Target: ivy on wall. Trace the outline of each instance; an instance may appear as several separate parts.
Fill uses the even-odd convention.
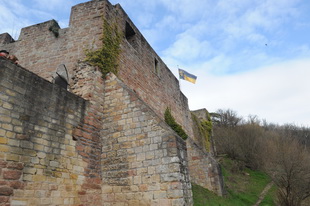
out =
[[[203,138],[205,145],[206,151],[210,152],[211,144],[212,127],[212,123],[211,118],[208,112],[207,113],[207,120],[199,120],[199,119],[195,114],[191,113],[192,118],[193,122],[193,123],[198,129],[199,137]]]
[[[188,137],[188,136],[184,130],[183,130],[182,126],[177,123],[171,113],[170,107],[169,109],[168,107],[165,111],[164,115],[165,119],[165,121],[179,136],[183,138],[182,139],[186,140]]]
[[[113,23],[109,24],[107,20],[103,18],[103,27],[102,36],[100,39],[102,42],[102,47],[96,50],[88,49],[85,50],[85,54],[86,56],[85,61],[87,61],[92,65],[98,67],[101,71],[103,76],[110,72],[114,73],[116,76],[118,72],[118,64],[120,52],[121,52],[120,45],[122,38],[121,32],[119,30],[116,23]]]

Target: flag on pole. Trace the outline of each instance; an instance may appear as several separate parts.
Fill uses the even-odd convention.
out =
[[[190,82],[195,84],[197,77],[194,75],[189,73],[184,70],[180,69],[178,69],[179,73],[179,79],[182,79]]]

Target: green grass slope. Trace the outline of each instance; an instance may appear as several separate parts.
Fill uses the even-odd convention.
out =
[[[197,185],[193,184],[193,188],[194,206],[249,206],[254,205],[257,201],[261,193],[266,186],[270,181],[269,177],[265,174],[261,172],[257,171],[253,171],[249,169],[244,167],[241,162],[237,162],[227,158],[223,158],[220,162],[222,167],[222,173],[223,171],[226,193],[227,193],[224,197],[220,197],[206,189],[203,188]],[[274,206],[275,193],[275,189],[273,186],[266,195],[262,202],[261,202],[260,206]]]

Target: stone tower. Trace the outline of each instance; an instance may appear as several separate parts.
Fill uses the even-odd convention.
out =
[[[120,5],[112,5],[106,0],[94,0],[72,7],[69,28],[60,28],[54,20],[23,28],[17,41],[8,34],[0,34],[0,48],[5,49],[19,58],[19,66],[4,58],[0,57],[0,183],[0,205],[159,205],[192,205],[191,181],[214,191],[221,195],[223,191],[219,167],[210,154],[199,144],[199,137],[195,137],[193,130],[193,123],[186,96],[180,91],[179,82],[169,69],[148,43],[123,10]],[[85,49],[100,48],[103,22],[102,18],[117,23],[123,35],[119,60],[119,72],[117,76],[110,73],[104,78],[98,69],[83,61],[85,57]],[[164,121],[164,112],[167,107],[171,108],[171,113],[190,137],[185,141],[176,134]],[[69,91],[52,83],[56,68],[63,63],[69,71]]]

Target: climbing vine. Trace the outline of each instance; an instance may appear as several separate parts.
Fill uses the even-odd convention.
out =
[[[116,76],[118,72],[118,64],[120,52],[121,52],[120,45],[122,38],[121,32],[119,30],[116,23],[112,23],[110,24],[107,20],[103,18],[103,25],[102,36],[100,39],[102,42],[102,47],[96,50],[88,49],[85,50],[85,54],[86,56],[85,61],[87,61],[92,65],[98,67],[101,71],[103,76],[110,72],[114,73]]]
[[[184,130],[183,130],[182,126],[177,123],[171,113],[170,107],[169,109],[168,107],[165,111],[164,115],[165,119],[165,121],[179,136],[183,138],[182,139],[186,140],[188,137],[188,136]]]
[[[208,112],[207,115],[207,120],[199,120],[197,116],[192,113],[192,118],[194,125],[198,128],[198,132],[200,137],[204,138],[205,146],[205,147],[208,152],[210,151],[211,143],[212,127],[212,123],[211,118]]]

